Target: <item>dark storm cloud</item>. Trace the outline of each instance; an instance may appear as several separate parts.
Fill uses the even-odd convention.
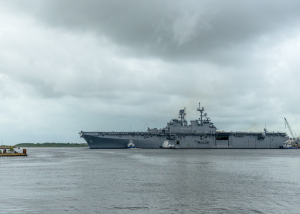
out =
[[[125,48],[126,52],[139,56],[157,57],[172,60],[208,60],[224,62],[231,61],[236,52],[232,52],[236,47],[249,49],[249,44],[256,42],[262,36],[269,36],[273,33],[280,31],[284,34],[284,29],[298,25],[300,18],[300,1],[242,1],[237,0],[225,1],[212,0],[208,1],[181,1],[177,0],[161,1],[156,0],[146,1],[131,0],[127,1],[118,1],[114,0],[104,1],[87,0],[83,1],[51,0],[51,1],[26,2],[28,8],[43,21],[52,26],[77,31],[92,31],[118,45]],[[245,54],[243,50],[239,49],[240,54]]]

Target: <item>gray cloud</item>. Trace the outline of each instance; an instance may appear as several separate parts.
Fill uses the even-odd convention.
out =
[[[299,1],[290,1],[286,2],[278,1],[207,1],[139,1],[135,0],[129,1],[50,1],[23,3],[21,7],[27,6],[39,20],[51,26],[81,32],[93,32],[124,48],[127,54],[132,54],[136,57],[142,56],[163,58],[167,60],[206,60],[221,61],[221,57],[234,57],[237,52],[231,53],[233,49],[242,47],[249,48],[249,43],[256,43],[260,37],[265,36],[274,39],[276,33],[284,33],[286,29],[299,26],[300,10]],[[245,54],[240,48],[241,54]]]
[[[299,8],[299,1],[246,1],[106,1],[0,1],[0,20],[6,20],[0,23],[0,96],[2,100],[0,124],[3,128],[1,135],[5,141],[17,142],[34,141],[79,142],[77,133],[80,129],[109,131],[114,130],[142,130],[147,126],[162,127],[172,118],[176,118],[179,108],[187,107],[189,119],[198,118],[196,110],[199,100],[206,108],[208,113],[219,129],[231,131],[240,130],[261,131],[265,123],[270,130],[285,130],[283,120],[285,116],[295,129],[299,129],[298,102],[297,96],[299,90],[299,61],[297,57],[300,53]]]

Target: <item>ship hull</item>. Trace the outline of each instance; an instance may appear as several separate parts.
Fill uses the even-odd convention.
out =
[[[201,134],[187,135],[189,134],[172,136],[164,135],[156,135],[154,134],[150,135],[146,133],[114,133],[92,132],[81,132],[81,137],[85,139],[90,149],[125,149],[129,141],[131,139],[137,148],[150,149],[159,149],[165,140],[169,140],[170,144],[174,144],[175,148],[184,149],[279,149],[288,138],[287,136],[269,133],[263,139],[259,133],[244,134],[243,136],[237,135],[233,133],[223,133],[221,138],[218,134],[209,134],[205,135]]]

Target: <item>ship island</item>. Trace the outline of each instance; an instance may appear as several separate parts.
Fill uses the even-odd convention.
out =
[[[264,128],[262,132],[235,132],[217,131],[217,127],[211,122],[211,120],[204,111],[204,107],[201,108],[199,102],[199,106],[196,110],[200,112],[200,118],[195,120],[191,120],[189,125],[185,118],[186,116],[186,108],[179,110],[178,119],[172,119],[165,128],[150,128],[146,131],[142,132],[85,132],[83,131],[79,132],[80,137],[86,141],[90,149],[127,149],[129,144],[134,144],[134,148],[149,149],[156,149],[165,148],[162,146],[168,144],[167,148],[188,149],[280,149],[289,138],[285,132],[271,132]]]

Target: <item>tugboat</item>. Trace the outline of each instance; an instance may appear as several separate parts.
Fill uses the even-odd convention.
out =
[[[282,146],[279,147],[282,149],[298,149],[298,147],[292,147],[292,141],[290,140],[286,141],[285,141]]]
[[[126,147],[128,149],[136,148],[136,147],[132,140],[129,140],[129,142]]]

